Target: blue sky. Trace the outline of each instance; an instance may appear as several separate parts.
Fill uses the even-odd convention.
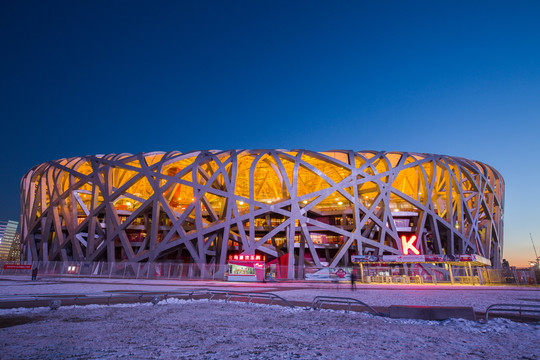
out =
[[[0,4],[0,39],[1,55],[0,110],[4,164],[1,179],[0,219],[16,219],[19,215],[19,180],[30,167],[49,160],[79,155],[125,152],[246,148],[287,148],[409,151],[448,154],[483,161],[497,168],[506,180],[505,255],[513,264],[522,265],[534,257],[528,233],[532,233],[540,249],[539,195],[535,188],[539,179],[540,87],[540,1],[505,2],[359,1],[186,2],[164,1],[155,3],[131,1],[58,2],[14,1]]]

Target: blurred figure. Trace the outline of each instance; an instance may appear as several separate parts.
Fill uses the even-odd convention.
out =
[[[352,291],[356,290],[356,274],[353,270],[351,273],[351,289]]]
[[[32,271],[32,281],[37,280],[38,269],[37,266],[33,268]]]

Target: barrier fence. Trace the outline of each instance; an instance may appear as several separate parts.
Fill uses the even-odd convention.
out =
[[[350,282],[352,273],[356,277],[356,281],[360,283],[413,284],[462,284],[479,285],[498,284],[521,285],[538,285],[540,273],[532,269],[518,269],[514,268],[498,269],[492,269],[481,267],[452,267],[451,272],[444,267],[430,266],[394,265],[390,266],[364,265],[361,272],[359,267],[318,268],[312,267],[295,267],[290,276],[288,267],[274,264],[266,267],[264,275],[264,281],[300,280],[313,281]],[[31,276],[32,269],[37,268],[38,277],[53,276],[137,279],[228,280],[229,265],[208,265],[186,264],[174,262],[147,263],[109,262],[58,262],[50,261],[48,262],[0,262],[0,275],[26,275]],[[27,268],[10,268],[14,265],[27,265]],[[254,272],[252,281],[257,281]]]

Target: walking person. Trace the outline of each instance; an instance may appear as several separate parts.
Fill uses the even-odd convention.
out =
[[[350,275],[351,281],[351,291],[352,291],[356,290],[356,274],[354,270],[351,273],[351,277]]]
[[[32,275],[32,281],[37,280],[38,269],[37,266],[33,268],[31,273]]]

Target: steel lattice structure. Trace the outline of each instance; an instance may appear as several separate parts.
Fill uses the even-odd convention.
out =
[[[305,150],[213,150],[207,151],[100,155],[71,158],[48,162],[31,169],[21,182],[21,232],[26,260],[62,260],[152,262],[180,260],[200,265],[225,264],[229,254],[264,254],[269,259],[286,258],[290,278],[295,277],[293,266],[309,264],[317,267],[347,265],[351,254],[401,254],[403,250],[400,240],[401,235],[416,235],[419,240],[417,246],[422,254],[477,254],[490,259],[497,267],[502,257],[504,182],[497,170],[480,162],[450,156],[401,152],[349,151],[312,152]]]

